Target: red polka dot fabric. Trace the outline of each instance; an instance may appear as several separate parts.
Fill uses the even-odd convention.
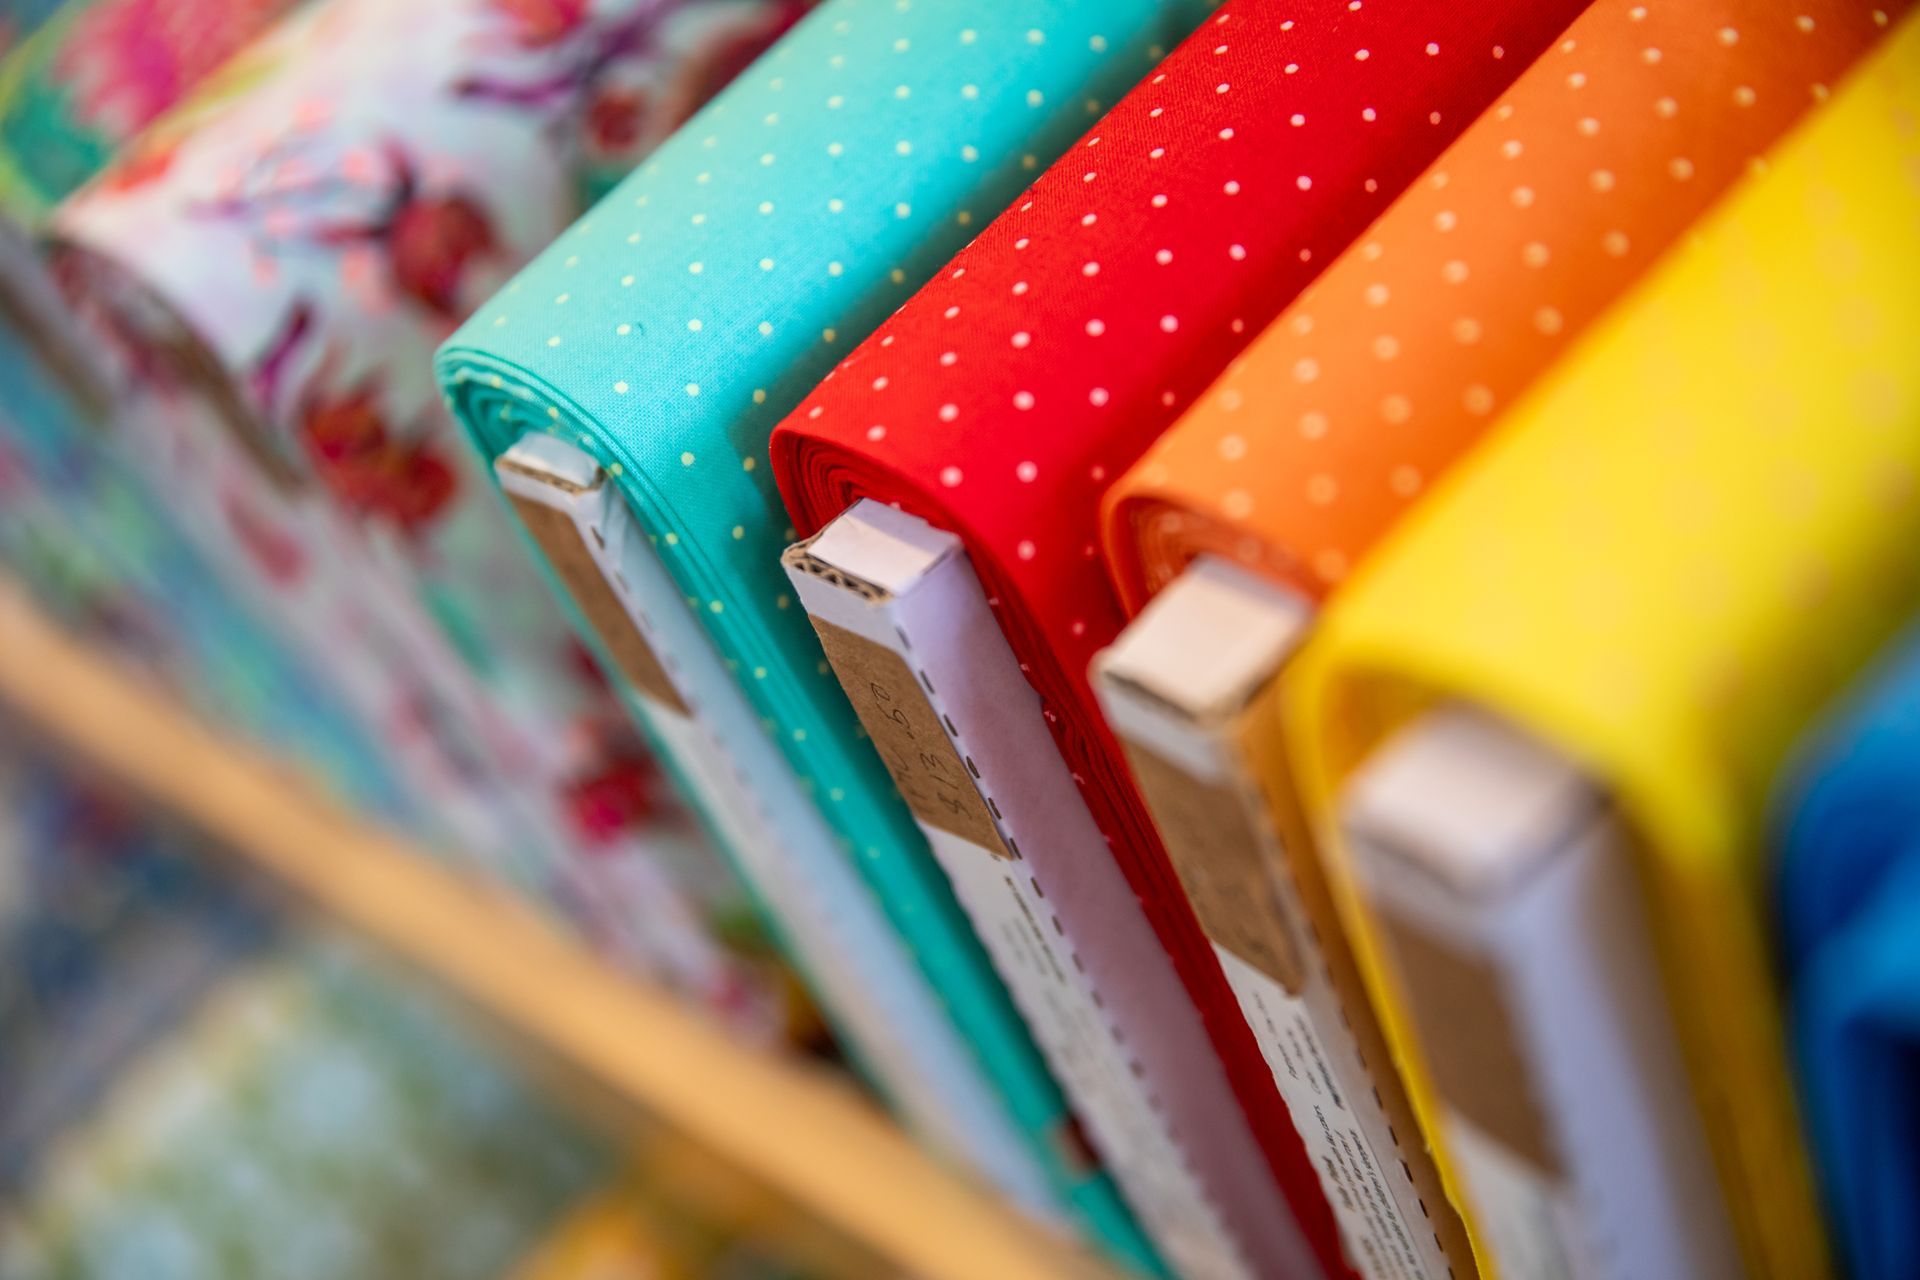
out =
[[[1095,704],[1085,676],[1089,660],[1125,623],[1097,553],[1101,494],[1265,325],[1550,44],[1585,5],[1574,0],[1488,0],[1417,7],[1377,0],[1300,0],[1227,4],[821,384],[774,433],[771,461],[798,530],[809,535],[861,497],[893,503],[961,536],[1092,811],[1207,1022],[1242,1103],[1284,1186],[1319,1201],[1302,1148]],[[1321,1237],[1330,1270],[1344,1269],[1323,1212]]]

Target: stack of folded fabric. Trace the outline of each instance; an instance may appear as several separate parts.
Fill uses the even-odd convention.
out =
[[[1123,753],[1081,672],[1134,608],[1197,562],[1208,581],[1292,611],[1327,598],[1483,434],[1517,431],[1511,409],[1811,109],[1893,22],[1843,5],[1787,16],[1730,0],[1699,13],[1645,7],[1429,16],[1413,22],[1341,5],[1322,16],[1227,7],[957,258],[933,273],[940,233],[958,237],[992,205],[948,199],[924,137],[835,112],[883,102],[890,113],[942,91],[903,72],[862,79],[868,51],[923,50],[928,31],[866,22],[850,2],[804,27],[455,336],[441,376],[584,622],[616,660],[648,725],[707,725],[674,740],[684,769],[790,787],[761,734],[864,853],[870,883],[898,922],[920,901],[894,869],[924,871],[849,817],[883,798],[870,755],[847,757],[845,711],[820,697],[836,672],[1017,1006],[1161,1258],[1188,1275],[1281,1266],[1439,1271],[1469,1265],[1446,1201],[1460,1206],[1485,1267],[1580,1265],[1650,1195],[1672,1201],[1630,1256],[1715,1270],[1821,1256],[1790,1156],[1776,1165],[1785,1192],[1758,1191],[1718,1118],[1644,1063],[1621,1066],[1623,1081],[1664,1080],[1677,1134],[1645,1147],[1655,1172],[1625,1195],[1569,1202],[1561,1172],[1494,1190],[1504,1154],[1444,1112],[1324,796],[1306,814],[1282,757],[1277,679],[1303,632],[1252,658],[1228,802],[1260,829],[1221,830],[1117,719]],[[1674,1038],[1654,968],[1669,925],[1656,903],[1631,1014],[1619,1025],[1664,1046]],[[1337,1138],[1313,1090],[1289,1079],[1305,1035],[1342,1093],[1374,1093]],[[776,537],[821,531],[788,554],[790,589],[766,576]],[[957,98],[1003,109],[1013,96],[957,71]],[[950,127],[961,166],[990,163],[995,150]],[[792,530],[766,508],[766,460],[790,503]],[[1418,1122],[1437,1145],[1437,1173],[1402,1135]],[[888,320],[880,310],[920,275],[935,278]],[[1224,365],[1229,367],[1157,449],[1149,447]],[[793,630],[810,612],[826,663]],[[812,144],[827,157],[795,175],[790,157]],[[830,372],[824,359],[871,329],[858,351]],[[1689,1043],[1663,1051],[1662,1070],[1681,1072]],[[1058,32],[1036,20],[1028,38],[1049,47]]]
[[[923,1141],[1135,1272],[1205,1280],[1293,1274],[1378,1278],[1902,1275],[1913,1251],[1910,1055],[1912,647],[1920,448],[1920,26],[1906,3],[1566,0],[1401,7],[1364,0],[1043,0],[1013,9],[893,0],[424,0],[69,0],[0,66],[0,296],[14,340],[0,352],[0,555],[202,701],[321,762],[357,801],[437,830],[752,1037],[778,1034],[787,1006],[757,938],[772,934],[860,1068]],[[111,1233],[55,1188],[1,1267],[194,1266],[203,1184],[138,1142],[142,1212]],[[333,961],[313,959],[214,1040],[280,1028]],[[265,1091],[245,1124],[299,1145],[305,1106]],[[306,1233],[306,1262],[349,1257],[343,1236]]]

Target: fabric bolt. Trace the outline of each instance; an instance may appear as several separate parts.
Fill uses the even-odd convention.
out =
[[[397,786],[395,757],[368,744],[457,736],[402,679],[360,703],[380,710],[356,726],[335,707],[327,675],[347,637],[366,635],[360,622],[317,636],[300,661],[237,597],[268,595],[244,574],[218,574],[224,555],[205,556],[188,531],[172,528],[192,490],[144,457],[121,458],[130,435],[178,457],[135,402],[116,403],[107,366],[70,323],[27,238],[54,201],[94,173],[116,147],[171,106],[292,3],[286,0],[67,0],[0,69],[0,305],[9,371],[34,381],[31,393],[16,390],[1,428],[11,495],[0,532],[6,556],[47,604],[162,674],[175,691],[228,726],[313,765],[334,787],[391,816],[408,813],[418,834],[436,835],[422,815],[445,818],[444,789]],[[603,882],[618,872],[631,843],[608,839],[641,813],[649,813],[658,847],[693,857],[692,830],[652,803],[661,786],[615,709],[593,721],[578,717],[570,732],[588,737],[600,763],[568,780],[564,815],[591,845],[592,868],[546,891],[616,950],[641,957],[630,912]],[[251,546],[273,578],[300,549],[260,518],[244,484],[224,493],[222,542]],[[658,41],[611,65],[596,94],[616,75],[644,74],[666,57],[706,66],[700,23],[681,20]],[[525,825],[502,822],[492,805],[470,805],[472,821],[451,823],[457,841],[528,843]],[[685,941],[694,920],[676,921],[685,957],[711,979],[713,964]],[[733,5],[721,25],[764,19],[764,5]],[[587,135],[577,148],[584,164],[618,157]],[[493,790],[459,764],[444,785]],[[38,360],[65,386],[50,386],[26,365]],[[151,496],[156,483],[177,500],[167,512]],[[693,89],[704,77],[690,73],[674,82]],[[115,423],[140,427],[117,437],[105,428]],[[677,116],[656,111],[655,134]]]
[[[280,8],[281,4],[61,0],[7,5],[11,33],[19,43],[0,64],[0,559],[54,615],[147,671],[203,714],[304,764],[339,794],[391,820],[415,817],[367,735],[330,703],[325,691],[181,536],[149,484],[114,450],[105,433],[103,386],[58,311],[58,297],[33,258],[24,232],[52,199],[90,175],[110,147],[171,102]],[[115,47],[125,62],[112,74],[126,81],[113,105],[92,91]],[[127,11],[164,20],[129,26]],[[176,38],[183,29],[195,35],[190,45]],[[176,10],[188,27],[170,22]]]
[[[1125,0],[1095,6],[1052,0],[1010,8],[829,0],[487,305],[440,352],[439,373],[461,419],[490,459],[529,431],[554,431],[593,454],[614,479],[786,758],[813,794],[935,986],[1058,1186],[1109,1239],[1131,1232],[1106,1177],[1062,1158],[1063,1102],[848,705],[779,566],[793,535],[765,459],[770,432],[843,350],[871,330],[1205,13],[1204,5]]]
[[[1920,1249],[1920,1227],[1910,1210],[1920,1195],[1920,1158],[1912,1140],[1920,1125],[1913,1069],[1920,969],[1920,789],[1914,786],[1920,751],[1920,634],[1909,628],[1805,743],[1777,798],[1773,897],[1783,943],[1787,999],[1806,1123],[1837,1240],[1850,1272],[1862,1280],[1890,1280],[1907,1272]]]
[[[254,612],[250,582],[220,574],[222,556],[207,557],[154,494],[166,476],[125,453],[110,427],[130,413],[113,388],[111,367],[68,313],[31,240],[52,203],[86,180],[134,133],[177,102],[292,3],[188,0],[65,0],[40,13],[35,35],[0,65],[0,314],[8,343],[6,441],[10,498],[4,535],[7,561],[62,618],[104,637],[164,678],[172,690],[222,722],[321,766],[328,780],[393,815],[406,808],[418,818],[420,795],[402,804],[389,756],[368,749],[369,740],[395,737],[393,722],[343,732],[325,681],[314,679]]]
[[[1632,838],[1673,1011],[1736,1228],[1753,1275],[1784,1278],[1826,1275],[1829,1263],[1793,1105],[1762,910],[1764,792],[1805,721],[1895,629],[1919,597],[1920,368],[1911,357],[1920,332],[1920,141],[1911,126],[1920,98],[1920,25],[1910,19],[1629,295],[1393,533],[1335,598],[1287,681],[1288,745],[1328,871],[1418,1103],[1431,1116],[1432,1094],[1355,887],[1334,818],[1339,782],[1401,720],[1437,699],[1463,698],[1495,711],[1581,765],[1612,798]]]
[[[116,151],[280,17],[313,0],[56,0],[23,6],[46,12],[25,14],[18,56],[0,75],[0,205],[44,211],[106,164]],[[536,70],[504,60],[476,69],[461,91],[477,98],[550,115],[561,124],[553,138],[590,195],[610,187],[805,10],[808,0],[669,0],[626,8],[650,13],[646,21],[621,21],[621,5],[600,0],[556,4],[494,3],[525,47],[563,54]]]
[[[1118,590],[1135,610],[1201,554],[1236,560],[1318,599],[1344,578],[1389,527],[1767,147],[1815,104],[1907,5],[1827,0],[1786,8],[1756,0],[1654,6],[1602,0],[1437,160],[1408,193],[1284,313],[1110,492],[1105,513],[1105,550]]]
[[[1288,1113],[1183,894],[1086,682],[1087,663],[1124,623],[1095,552],[1100,494],[1270,317],[1339,252],[1554,38],[1582,4],[1493,3],[1420,14],[1327,0],[1285,8],[1248,2],[1226,6],[835,371],[775,432],[773,466],[801,534],[812,533],[861,497],[893,503],[961,536],[1089,805],[1167,952],[1158,958],[1102,941],[1100,920],[1061,917],[1096,979],[1125,990],[1144,965],[1172,965],[1205,1016],[1245,1117],[1330,1270],[1342,1265],[1329,1211]],[[1204,1100],[1167,1096],[1161,1099],[1203,1146]]]
[[[307,476],[409,565],[431,609],[466,658],[512,696],[527,682],[543,704],[571,695],[570,642],[470,459],[456,447],[431,377],[431,351],[469,311],[562,229],[577,208],[581,136],[602,109],[603,81],[633,51],[649,54],[677,38],[684,61],[658,68],[660,96],[679,102],[714,60],[757,48],[795,6],[772,0],[753,5],[606,0],[556,9],[475,0],[396,6],[369,0],[331,0],[291,23],[182,111],[149,132],[103,179],[60,207],[53,224],[60,241],[114,261],[179,312],[208,346],[260,428],[256,447],[295,476]],[[677,119],[632,123],[657,134]],[[210,270],[213,263],[244,265],[244,272]]]
[[[34,251],[31,234],[55,202],[96,173],[117,148],[184,95],[297,0],[30,0],[7,6],[0,28],[10,19],[18,43],[0,62],[0,315],[20,340],[67,382],[77,411],[103,415],[108,395],[100,371],[63,317],[58,296]]]
[[[332,673],[367,721],[407,750],[415,787],[458,844],[582,925],[621,956],[679,986],[753,1035],[775,1034],[787,996],[762,970],[748,899],[703,843],[526,558],[519,536],[448,416],[432,379],[431,351],[473,306],[564,227],[608,149],[595,142],[614,94],[635,137],[656,137],[678,120],[714,72],[762,47],[799,8],[786,0],[604,0],[552,9],[484,0],[324,0],[293,14],[140,136],[105,173],[57,207],[48,230],[56,272],[127,373],[126,443],[180,500],[181,518],[266,600],[311,662]]]

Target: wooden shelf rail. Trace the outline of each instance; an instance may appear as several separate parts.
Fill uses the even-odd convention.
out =
[[[912,1276],[938,1280],[1113,1280],[1090,1256],[1017,1215],[990,1192],[930,1162],[874,1104],[826,1069],[780,1055],[743,1048],[669,996],[615,972],[505,893],[472,883],[397,836],[352,816],[255,749],[225,740],[136,677],[43,618],[18,586],[0,576],[0,701],[45,737],[88,761],[111,779],[205,831],[357,933],[439,980],[565,1064],[731,1162]]]

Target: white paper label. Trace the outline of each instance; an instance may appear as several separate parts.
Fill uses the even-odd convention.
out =
[[[1668,1010],[1627,831],[1603,796],[1572,763],[1503,721],[1462,705],[1433,711],[1380,746],[1347,783],[1342,819],[1417,1038],[1424,1071],[1442,1105],[1442,1137],[1460,1170],[1473,1220],[1503,1275],[1575,1280],[1735,1277],[1744,1274]]]
[[[1239,1256],[1226,1227],[1173,1140],[1142,1081],[1124,1055],[1084,974],[1080,971],[1046,901],[1018,861],[1010,861],[938,828],[922,825],[938,859],[951,878],[957,896],[1053,1069],[1061,1077],[1130,1205],[1173,1270],[1186,1280],[1251,1280],[1252,1271]]]
[[[1425,1229],[1409,1223],[1391,1190],[1391,1180],[1404,1180],[1395,1154],[1375,1152],[1336,1080],[1336,1073],[1305,1001],[1292,996],[1277,982],[1216,943],[1217,956],[1317,1170],[1340,1227],[1349,1261],[1366,1280],[1426,1280],[1413,1232]]]

